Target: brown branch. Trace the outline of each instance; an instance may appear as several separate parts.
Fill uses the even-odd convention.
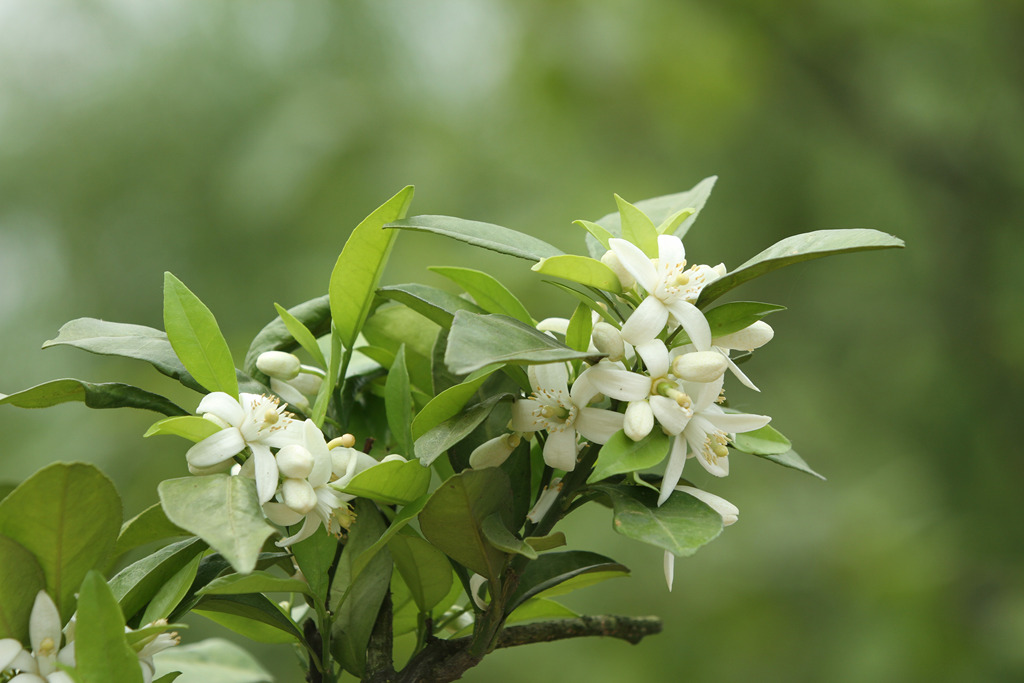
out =
[[[390,591],[387,591],[372,630],[368,644],[366,658],[366,676],[363,680],[367,683],[389,683],[394,680],[395,672],[393,665],[393,650],[392,603]]]

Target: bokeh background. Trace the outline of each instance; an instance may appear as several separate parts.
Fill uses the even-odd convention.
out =
[[[583,513],[569,525],[570,542],[629,562],[635,575],[572,596],[576,609],[664,616],[665,632],[638,645],[585,640],[499,652],[465,676],[467,681],[897,681],[1024,680],[1024,540],[1021,443],[1024,253],[1024,4],[967,0],[799,0],[782,4],[755,0],[428,0],[266,1],[0,0],[0,391],[10,393],[55,377],[131,382],[192,401],[149,368],[64,348],[38,350],[63,322],[81,315],[161,327],[161,273],[171,270],[210,305],[239,355],[279,302],[288,306],[324,293],[332,265],[350,227],[405,184],[418,186],[412,213],[440,213],[492,222],[533,233],[567,250],[582,247],[582,236],[570,221],[611,212],[613,191],[633,201],[689,188],[708,174],[721,180],[686,244],[697,261],[736,265],[787,234],[832,227],[875,227],[905,238],[909,249],[845,256],[799,265],[746,285],[735,295],[789,306],[771,319],[777,338],[747,366],[763,393],[733,391],[732,400],[749,411],[769,413],[826,482],[738,454],[726,481],[697,480],[741,507],[741,521],[710,546],[677,565],[675,592],[665,594],[658,552],[614,536],[605,510]],[[154,415],[93,412],[76,403],[45,411],[0,410],[3,479],[17,481],[54,459],[94,461],[116,481],[130,516],[155,501],[157,481],[186,472],[181,443],[140,438]],[[497,274],[542,317],[573,310],[521,262],[431,237],[405,234],[385,279],[445,285],[426,265],[469,265]],[[250,645],[282,681],[298,680],[286,649]]]

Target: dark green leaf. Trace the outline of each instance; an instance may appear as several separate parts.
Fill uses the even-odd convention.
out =
[[[496,368],[483,370],[467,378],[465,382],[456,385],[444,390],[432,398],[416,416],[413,420],[411,428],[412,439],[419,439],[423,434],[445,421],[456,416]]]
[[[706,504],[689,495],[671,495],[660,508],[657,503],[658,493],[645,487],[596,484],[591,488],[609,496],[614,509],[613,528],[622,535],[667,550],[677,556],[688,556],[720,534],[723,526],[721,516]]]
[[[378,290],[378,294],[385,298],[400,302],[408,307],[439,325],[446,328],[450,326],[455,313],[460,310],[467,310],[478,313],[483,313],[484,309],[468,300],[440,289],[420,284],[412,283],[407,284],[383,287]]]
[[[279,592],[286,593],[299,593],[311,595],[310,586],[304,581],[292,578],[279,577],[264,571],[255,571],[249,574],[232,574],[218,578],[208,584],[198,591],[198,595],[232,595]]]
[[[524,259],[536,261],[546,257],[562,254],[557,248],[539,239],[513,230],[492,224],[445,216],[424,215],[393,222],[384,227],[430,232],[442,235],[476,246]]]
[[[518,586],[506,605],[506,613],[510,613],[527,600],[559,584],[577,576],[590,573],[616,572],[620,575],[626,575],[630,572],[626,567],[604,556],[589,551],[569,551],[545,554],[527,564],[521,576]]]
[[[46,582],[42,567],[28,549],[9,537],[0,536],[0,612],[0,639],[11,638],[24,642],[28,642],[30,615],[38,592],[46,587]]]
[[[23,408],[43,408],[73,401],[84,402],[88,408],[102,409],[128,407],[149,410],[170,416],[188,415],[187,412],[164,397],[127,384],[117,383],[104,383],[96,384],[69,378],[47,382],[11,395],[0,394],[0,405],[8,404]]]
[[[290,618],[277,605],[261,594],[246,594],[242,595],[207,595],[202,597],[192,610],[243,635],[266,642],[291,642],[302,639],[301,631]],[[285,635],[280,636],[263,628],[247,628],[246,622],[254,622],[271,628]]]
[[[138,621],[139,624],[149,624],[165,618],[177,607],[188,592],[197,575],[198,569],[203,557],[202,553],[197,553],[193,558],[170,577],[155,593]],[[139,631],[135,631],[132,635],[138,635]],[[152,628],[163,628],[158,626]]]
[[[338,539],[330,535],[321,524],[313,535],[292,546],[291,550],[302,573],[308,583],[313,596],[325,604],[330,583],[330,569],[336,555],[339,545]]]
[[[210,309],[173,274],[166,271],[164,281],[164,326],[171,345],[179,359],[195,380],[209,391],[222,391],[237,397],[239,393],[236,372],[230,350]]]
[[[427,612],[444,599],[452,587],[453,575],[451,564],[445,554],[417,535],[408,533],[399,533],[392,538],[388,545],[396,568],[402,577],[420,611]]]
[[[822,230],[790,236],[766,249],[721,278],[712,282],[703,289],[696,304],[702,308],[726,292],[747,281],[774,270],[796,263],[835,254],[872,250],[904,247],[904,242],[896,237],[871,229],[854,229]]]
[[[200,538],[190,538],[164,547],[121,570],[110,582],[110,587],[124,614],[129,618],[133,616],[154,597],[165,583],[197,555],[207,548]]]
[[[481,525],[481,529],[486,539],[491,545],[505,553],[522,555],[532,560],[537,559],[538,555],[536,550],[529,544],[520,539],[507,528],[500,513],[496,512],[484,519]]]
[[[535,551],[542,552],[566,545],[566,538],[563,532],[556,532],[542,537],[528,537],[524,539]]]
[[[659,429],[655,429],[646,437],[639,441],[633,441],[621,430],[615,433],[600,449],[594,472],[588,477],[588,482],[597,482],[617,474],[646,469],[660,463],[668,453],[670,445],[670,437]]]
[[[412,438],[410,429],[413,417],[412,396],[410,391],[409,376],[405,361],[405,346],[401,344],[387,376],[385,387],[385,403],[388,425],[399,451],[408,454],[412,452]]]
[[[492,276],[479,270],[464,268],[435,266],[427,268],[453,281],[463,288],[475,301],[477,305],[489,313],[506,315],[532,326],[534,321],[525,307],[504,285]]]
[[[83,581],[79,595],[74,645],[76,672],[82,683],[109,683],[114,680],[120,683],[142,683],[143,679],[138,657],[125,639],[125,620],[114,596],[99,571],[90,571]]]
[[[547,280],[545,280],[546,283],[554,286],[569,294],[598,314],[602,318],[607,322],[617,328],[621,328],[621,322],[603,306],[598,304],[594,296],[580,291],[563,283]]]
[[[812,469],[795,451],[791,450],[781,454],[763,455],[758,456],[789,468],[797,470],[814,476],[822,480],[826,480],[826,478]]]
[[[510,394],[500,394],[492,396],[486,400],[473,406],[427,431],[414,443],[414,454],[423,466],[428,467],[434,462],[437,457],[466,437],[484,421],[500,401],[509,400]]]
[[[428,391],[432,385],[431,360],[434,342],[441,328],[435,323],[407,307],[396,304],[386,304],[379,307],[364,325],[363,334],[369,344],[387,349],[391,354],[396,354],[400,345],[405,344],[406,365],[412,385]]]
[[[54,597],[60,613],[67,616],[73,611],[74,595],[89,569],[105,568],[111,556],[122,520],[121,501],[114,486],[106,476],[93,466],[80,463],[55,463],[38,471],[0,502],[0,533],[23,546],[35,556],[45,575],[47,592]]]

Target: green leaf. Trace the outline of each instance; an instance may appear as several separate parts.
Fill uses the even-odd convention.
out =
[[[590,343],[593,327],[592,317],[590,308],[581,302],[577,306],[569,322],[565,336],[567,345],[574,350],[583,352],[588,351]]]
[[[164,547],[124,568],[110,582],[110,587],[123,612],[128,618],[132,617],[155,596],[164,584],[195,557],[206,549],[206,544],[200,539],[193,537]]]
[[[537,537],[533,536],[525,538],[524,541],[532,547],[535,551],[542,552],[566,545],[566,538],[563,532],[556,532],[542,537]]]
[[[384,227],[429,232],[442,235],[476,246],[524,259],[536,261],[546,257],[562,254],[557,248],[537,238],[506,228],[492,224],[446,216],[422,215],[390,223]]]
[[[418,440],[423,434],[445,421],[458,415],[467,402],[474,396],[479,388],[497,368],[488,368],[470,377],[464,382],[451,387],[439,393],[428,402],[413,420],[411,427],[411,434],[414,440]]]
[[[197,613],[247,637],[264,642],[293,642],[302,639],[301,631],[282,609],[262,594],[245,594],[243,595],[207,595],[202,597],[192,610]]]
[[[181,676],[183,672],[175,671],[162,676],[161,676],[153,681],[153,683],[171,683],[180,676]]]
[[[237,645],[226,640],[214,638],[191,644],[177,646],[161,653],[154,658],[157,675],[167,675],[172,670],[180,670],[186,681],[217,683],[271,683],[272,677],[253,656]]]
[[[658,233],[652,220],[645,213],[616,194],[615,198],[619,212],[623,239],[637,246],[650,258],[657,258],[659,252],[657,239]]]
[[[486,540],[494,547],[508,554],[519,554],[534,560],[538,558],[538,553],[531,545],[520,539],[507,528],[500,513],[495,512],[484,519],[481,525],[481,529]]]
[[[779,455],[789,452],[792,448],[792,444],[789,439],[768,424],[758,429],[743,433],[736,434],[733,440],[733,444],[736,449],[743,452],[756,455]]]
[[[516,589],[507,603],[506,613],[510,613],[529,599],[575,577],[592,573],[613,573],[624,576],[629,574],[628,568],[607,557],[591,552],[574,550],[570,551],[544,554],[526,565]]]
[[[158,491],[161,503],[168,519],[179,527],[199,536],[228,560],[237,572],[247,573],[252,571],[264,542],[275,530],[265,520],[256,495],[255,482],[248,478],[217,474],[206,476],[197,476],[166,480],[159,484]]]
[[[788,468],[794,469],[809,474],[822,480],[826,480],[826,478],[812,469],[795,451],[791,450],[781,454],[767,454],[758,456]]]
[[[588,286],[615,293],[622,293],[621,284],[616,274],[606,265],[598,260],[584,256],[574,255],[559,255],[554,257],[544,258],[530,269],[545,275],[555,276]]]
[[[331,351],[326,376],[321,385],[313,404],[310,417],[318,427],[322,427],[331,398],[333,392],[340,378],[343,355],[343,345],[337,329],[332,327],[330,338]]]
[[[647,469],[661,462],[668,453],[672,439],[658,428],[640,441],[633,441],[621,430],[615,433],[600,449],[594,471],[588,479],[589,483],[597,482],[617,474]]]
[[[855,229],[821,230],[787,237],[761,252],[721,278],[712,282],[703,289],[697,301],[698,307],[702,308],[726,292],[747,281],[774,270],[796,263],[835,254],[891,248],[901,248],[905,246],[902,240],[876,230],[859,228]]]
[[[318,367],[326,369],[327,362],[314,335],[301,321],[280,305],[275,303],[275,309],[288,331],[295,340],[311,357]]]
[[[293,555],[298,566],[309,585],[312,595],[326,605],[330,582],[330,569],[336,555],[339,544],[338,540],[327,532],[325,528],[321,525],[314,534],[291,547]]]
[[[178,605],[189,591],[196,576],[203,557],[202,553],[197,553],[193,558],[170,577],[157,591],[153,596],[139,620],[139,624],[148,624],[167,617]]]
[[[331,316],[346,348],[352,349],[368,315],[387,260],[398,233],[381,229],[385,224],[405,216],[414,194],[413,186],[407,186],[387,201],[356,226],[347,240],[332,272],[329,288]]]
[[[678,227],[688,218],[694,215],[696,212],[695,208],[690,207],[679,210],[668,217],[656,228],[659,235],[668,234],[673,234]]]
[[[297,342],[282,318],[278,317],[267,324],[256,336],[247,351],[243,364],[244,371],[255,377],[266,377],[257,368],[256,361],[261,353],[273,350],[290,351],[296,348]],[[330,333],[331,325],[329,295],[323,296],[304,302],[288,309],[288,313],[310,331],[314,337],[320,337]]]
[[[451,280],[463,288],[475,300],[476,304],[489,313],[506,315],[531,326],[535,323],[528,311],[515,295],[493,276],[481,271],[467,268],[433,266],[428,269]]]
[[[465,374],[495,363],[520,363],[535,364],[569,360],[595,355],[574,350],[543,333],[514,319],[496,315],[480,315],[461,311],[454,317],[444,361],[449,369],[457,374]]]
[[[0,536],[0,583],[0,639],[11,638],[24,642],[28,641],[30,616],[37,593],[45,588],[46,582],[42,567],[30,551],[18,542],[6,536]]]
[[[403,304],[437,324],[445,328],[449,327],[456,312],[460,310],[467,310],[477,313],[483,313],[484,309],[468,300],[440,289],[420,284],[413,283],[407,284],[383,287],[378,290],[379,296],[399,302]]]
[[[704,503],[689,495],[671,495],[660,508],[657,503],[658,493],[645,487],[598,484],[591,487],[595,490],[605,494],[610,498],[614,509],[613,528],[622,535],[667,550],[677,556],[688,556],[720,534],[722,529],[722,519],[720,515]]]
[[[482,470],[466,470],[448,479],[435,491],[419,516],[421,532],[431,543],[466,568],[489,579],[499,577],[508,556],[486,540],[482,527],[483,521],[497,511],[506,524],[511,524],[512,508],[512,494],[507,475],[496,467]]]
[[[108,683],[113,680],[122,683],[142,683],[143,679],[138,657],[128,644],[125,637],[125,620],[114,596],[100,572],[90,571],[85,577],[79,593],[75,639],[75,656],[76,672],[82,683]]]
[[[332,629],[332,652],[339,663],[352,674],[362,678],[364,672],[367,643],[390,583],[392,571],[392,559],[389,551],[377,552],[364,570],[356,575],[353,570],[354,560],[379,540],[385,531],[385,525],[374,504],[366,500],[358,499],[353,502],[357,520],[352,526],[331,587],[331,610],[336,616]]]
[[[435,340],[441,328],[429,319],[402,305],[388,304],[377,308],[364,326],[363,333],[366,340],[372,345],[381,347],[396,355],[399,348],[404,343],[407,368],[412,385],[428,391],[432,384],[430,361]]]
[[[45,575],[47,592],[54,597],[61,615],[69,615],[73,612],[74,595],[89,569],[105,568],[111,557],[122,519],[121,501],[114,486],[107,477],[92,465],[77,463],[54,463],[38,471],[0,502],[0,533],[21,545],[34,555]]]
[[[278,592],[285,593],[299,593],[312,596],[309,584],[301,580],[276,576],[264,571],[255,571],[249,574],[231,574],[216,579],[198,591],[198,595],[231,595]]]
[[[543,281],[566,292],[595,312],[605,321],[617,328],[621,328],[621,321],[616,319],[606,308],[598,304],[594,297],[562,283],[548,280]]]
[[[420,611],[427,612],[444,599],[452,588],[453,580],[452,567],[446,555],[425,540],[414,534],[400,533],[392,538],[388,544],[396,568],[402,577]]]
[[[424,467],[428,467],[443,453],[466,437],[486,419],[499,402],[510,398],[510,394],[497,394],[482,402],[477,404],[432,428],[417,439],[414,445],[414,455]]]
[[[423,621],[423,614],[417,605],[410,589],[399,572],[395,572],[392,577],[391,587],[393,607],[393,620],[394,636],[398,636],[415,631]],[[443,619],[446,611],[451,608],[463,593],[462,583],[454,580],[449,591],[429,612],[435,624],[440,623]],[[449,560],[442,554],[450,576],[453,568]]]
[[[236,372],[230,350],[210,309],[178,279],[167,271],[164,280],[164,326],[171,345],[181,362],[197,382],[209,391],[222,391],[234,397],[239,394]]]
[[[397,504],[408,505],[425,494],[430,484],[430,470],[415,460],[406,462],[391,460],[371,467],[356,475],[341,491],[360,497],[378,501],[391,505]]]
[[[118,556],[136,547],[156,541],[179,536],[189,535],[187,531],[175,525],[168,520],[161,506],[157,503],[153,505],[122,525],[114,550],[114,555]]]
[[[200,416],[194,415],[185,415],[166,418],[155,423],[149,428],[143,436],[144,438],[156,435],[173,435],[182,437],[194,442],[198,442],[220,431],[221,427]]]
[[[583,228],[592,235],[603,248],[606,252],[609,248],[609,238],[615,237],[610,232],[600,225],[591,221],[581,220],[577,220],[573,223]]]
[[[406,454],[412,453],[412,438],[410,428],[413,417],[412,396],[410,390],[409,377],[405,361],[405,348],[404,344],[399,347],[398,352],[387,376],[385,387],[385,406],[388,425],[399,451]]]
[[[705,316],[710,326],[713,338],[719,337],[742,330],[768,315],[778,311],[785,310],[785,306],[756,302],[741,301],[728,303],[714,308],[706,312]]]
[[[23,408],[43,408],[73,401],[84,402],[87,407],[97,409],[119,408],[126,407],[149,410],[171,416],[187,415],[187,412],[164,397],[127,384],[117,383],[104,383],[96,384],[69,378],[49,381],[10,395],[0,394],[0,405],[8,404]]]
[[[505,623],[510,624],[534,620],[571,618],[580,616],[575,611],[552,600],[539,598],[535,598],[525,602],[515,609],[508,617]]]

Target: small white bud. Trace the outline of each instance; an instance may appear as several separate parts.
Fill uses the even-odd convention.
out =
[[[277,463],[280,474],[283,478],[305,479],[312,471],[314,464],[314,459],[311,453],[303,446],[296,444],[290,444],[281,448],[276,456]]]
[[[306,479],[287,478],[281,483],[282,502],[288,507],[299,514],[305,515],[315,508],[317,503],[317,497],[313,488]]]
[[[592,336],[593,344],[598,351],[607,355],[608,360],[613,361],[621,360],[625,354],[625,349],[623,340],[620,331],[607,322],[602,321],[597,323],[593,326]]]
[[[672,365],[672,372],[679,378],[686,381],[705,383],[714,381],[721,377],[727,368],[728,363],[724,355],[716,351],[700,351],[683,354],[674,359]]]
[[[283,380],[291,380],[298,376],[300,370],[301,364],[298,358],[294,355],[289,353],[278,351],[270,351],[259,354],[256,363],[258,369],[269,376]]]
[[[652,431],[654,424],[654,415],[649,403],[646,401],[637,401],[629,403],[625,412],[623,427],[625,434],[634,441],[638,441],[646,437]]]
[[[739,510],[735,505],[716,495],[696,488],[684,485],[675,487],[675,491],[681,491],[689,494],[708,505],[710,507],[722,517],[723,526],[728,526],[738,521]]]
[[[499,466],[504,463],[521,441],[519,435],[506,433],[493,438],[478,446],[471,454],[469,460],[470,467],[474,469],[481,469]]]
[[[774,331],[769,324],[763,321],[757,321],[749,326],[734,333],[715,338],[711,344],[724,348],[749,351],[761,347],[773,338]]]
[[[616,254],[611,249],[602,256],[600,260],[613,271],[619,280],[623,289],[627,290],[633,287],[637,283],[632,275],[623,265]]]

